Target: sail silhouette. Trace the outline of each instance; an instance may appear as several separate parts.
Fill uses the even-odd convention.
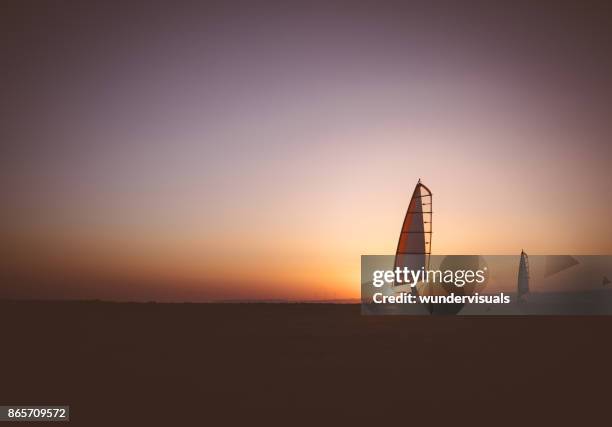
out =
[[[573,257],[568,255],[550,255],[546,257],[545,272],[544,277],[546,278],[579,264],[579,261]]]
[[[523,250],[521,252],[518,275],[517,292],[518,299],[521,300],[522,297],[529,292],[529,263],[528,256]]]
[[[401,268],[407,267],[412,270],[418,270],[422,268],[428,269],[431,250],[432,222],[432,194],[429,188],[424,185],[419,179],[412,194],[402,226],[398,242],[394,264],[394,268],[400,267]],[[411,292],[418,293],[423,284],[421,283],[412,289]]]

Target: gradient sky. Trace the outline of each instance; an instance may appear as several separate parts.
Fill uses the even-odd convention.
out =
[[[0,297],[133,299],[137,300],[298,299],[350,298],[359,296],[359,255],[394,253],[407,202],[419,177],[434,193],[434,254],[519,254],[522,248],[531,254],[612,254],[612,6],[607,2],[322,2],[237,3],[159,2],[4,1],[0,7],[1,57],[0,171],[3,211],[0,226],[6,242]]]

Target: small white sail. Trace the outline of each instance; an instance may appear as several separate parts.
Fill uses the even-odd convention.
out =
[[[521,253],[519,268],[518,277],[518,285],[517,292],[519,300],[526,294],[529,292],[529,263],[528,256],[523,250]]]

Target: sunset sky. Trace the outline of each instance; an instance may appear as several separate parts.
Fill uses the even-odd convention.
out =
[[[240,2],[230,5],[196,2],[12,2],[0,5],[0,108],[2,218],[0,225],[4,242],[0,298],[95,298],[121,300],[198,301],[230,299],[307,299],[358,298],[360,254],[394,254],[405,209],[419,177],[433,191],[433,254],[549,254],[612,254],[612,7],[606,2],[502,2],[328,2]]]

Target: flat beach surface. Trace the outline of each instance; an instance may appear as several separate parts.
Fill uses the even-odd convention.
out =
[[[349,423],[380,425],[391,421],[408,425],[443,423],[489,425],[608,424],[612,402],[612,317],[453,317],[361,316],[359,305],[309,304],[158,304],[79,302],[0,302],[0,327],[2,340],[0,404],[38,405],[67,404],[71,406],[71,425],[216,425],[225,424],[274,425]]]

